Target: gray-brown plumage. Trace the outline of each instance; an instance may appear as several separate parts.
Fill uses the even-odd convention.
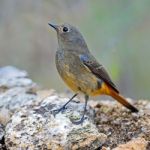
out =
[[[87,105],[87,101],[89,96],[93,96],[102,95],[102,94],[112,96],[122,104],[133,112],[137,112],[138,110],[119,94],[119,91],[111,79],[104,67],[100,64],[99,63],[90,52],[84,39],[80,32],[73,26],[72,26],[68,24],[64,24],[59,26],[58,25],[48,24],[52,27],[57,31],[58,45],[58,49],[56,53],[56,66],[59,73],[62,78],[67,85],[77,94],[73,95],[75,96],[79,93],[83,93],[85,96],[86,103]],[[61,109],[57,110],[57,113],[61,111],[61,110],[65,108],[66,104],[61,108]],[[81,123],[84,119],[84,114],[81,119],[78,123]],[[86,110],[86,105],[85,106],[84,113]],[[73,99],[71,97],[71,99],[69,101]]]

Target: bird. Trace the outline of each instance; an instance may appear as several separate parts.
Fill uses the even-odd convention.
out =
[[[57,32],[58,46],[55,57],[56,68],[57,68],[59,74],[63,80],[70,88],[74,93],[74,94],[63,106],[58,109],[54,110],[54,115],[55,115],[65,110],[68,103],[74,99],[77,95],[81,93],[84,94],[85,101],[84,110],[82,115],[80,119],[76,121],[73,121],[73,123],[78,125],[83,123],[85,119],[85,116],[87,104],[88,101],[90,96],[94,96],[105,95],[113,97],[116,100],[131,111],[132,112],[138,112],[138,109],[127,101],[120,93],[118,89],[110,77],[108,73],[102,64],[98,62],[94,56],[93,56],[88,47],[83,36],[78,29],[74,26],[67,23],[62,24],[58,25],[52,23],[48,23],[50,27],[52,27]]]

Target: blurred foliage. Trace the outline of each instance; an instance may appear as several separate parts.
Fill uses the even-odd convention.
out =
[[[150,82],[149,78],[150,74],[150,65],[149,61],[150,53],[150,8],[149,10],[150,0],[138,0],[134,1],[128,0],[113,0],[115,1],[105,0],[100,1],[96,0],[92,1],[88,0],[44,0],[46,1],[38,0],[35,1],[31,0],[21,1],[23,0],[1,0],[0,3],[0,66],[10,65],[14,65],[20,68],[27,70],[33,79],[44,87],[53,88],[62,91],[67,88],[60,79],[56,70],[54,61],[57,44],[56,33],[50,29],[47,23],[49,22],[61,23],[65,22],[76,25],[83,34],[91,51],[102,64],[104,64],[111,75],[114,81],[124,95],[134,98],[149,98],[150,94],[149,89]]]

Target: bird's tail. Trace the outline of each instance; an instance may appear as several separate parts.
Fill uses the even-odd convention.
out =
[[[138,109],[132,105],[121,95],[112,89],[111,91],[110,89],[110,94],[109,95],[113,97],[115,99],[127,108],[133,112],[138,112]]]

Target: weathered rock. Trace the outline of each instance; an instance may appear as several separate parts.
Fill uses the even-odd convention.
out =
[[[4,135],[4,129],[3,125],[0,124],[0,141],[1,141]]]
[[[63,105],[68,99],[59,97],[55,94],[50,96],[43,100],[43,101],[39,106],[29,107],[25,107],[20,110],[13,115],[9,123],[7,124],[6,129],[5,141],[8,149],[22,150],[27,149],[34,149],[32,150],[38,149],[61,150],[71,150],[69,149],[75,150],[79,149],[86,150],[93,150],[99,147],[104,143],[106,139],[106,135],[98,132],[97,127],[92,123],[93,115],[93,111],[88,106],[88,114],[85,114],[87,118],[82,125],[76,125],[72,123],[72,120],[79,119],[83,112],[82,112],[84,104],[81,103],[71,102],[63,113],[58,114],[54,117],[52,113],[53,110]]]
[[[23,106],[31,105],[35,100],[36,102],[37,97],[36,94],[28,93],[28,91],[24,88],[20,87],[16,87],[16,88],[9,89],[6,91],[0,94],[0,121],[2,124],[6,124],[9,120],[11,116],[16,110],[21,108]]]
[[[23,106],[30,105],[32,102],[37,100],[37,97],[35,92],[34,91],[36,90],[37,86],[33,81],[26,76],[28,76],[26,72],[24,71],[18,70],[18,69],[14,67],[8,66],[9,67],[0,68],[0,121],[2,124],[6,124],[15,110],[19,109]]]
[[[4,140],[4,132],[5,134],[4,130],[4,126],[0,124],[0,149],[3,149],[5,147]]]
[[[121,144],[116,148],[112,149],[115,150],[147,150],[147,148],[148,142],[143,138],[136,138],[138,139],[134,139],[130,141],[125,144]]]
[[[135,103],[133,104],[139,109],[139,113],[132,113],[118,103],[107,101],[97,102],[97,104],[93,105],[92,105],[94,109],[95,107],[96,113],[95,122],[99,130],[99,132],[103,133],[107,135],[107,139],[104,145],[107,147],[110,147],[111,149],[117,147],[117,145],[121,143],[125,143],[133,139],[138,138],[143,138],[147,141],[150,141],[150,103],[147,101],[142,100]]]
[[[4,67],[0,68],[0,88],[3,89],[1,88],[6,89],[16,87],[23,87],[27,88],[27,87],[31,88],[35,88],[37,85],[33,82],[32,81],[32,80],[28,78],[28,75],[26,71],[23,71],[11,66],[6,66],[8,67]]]

